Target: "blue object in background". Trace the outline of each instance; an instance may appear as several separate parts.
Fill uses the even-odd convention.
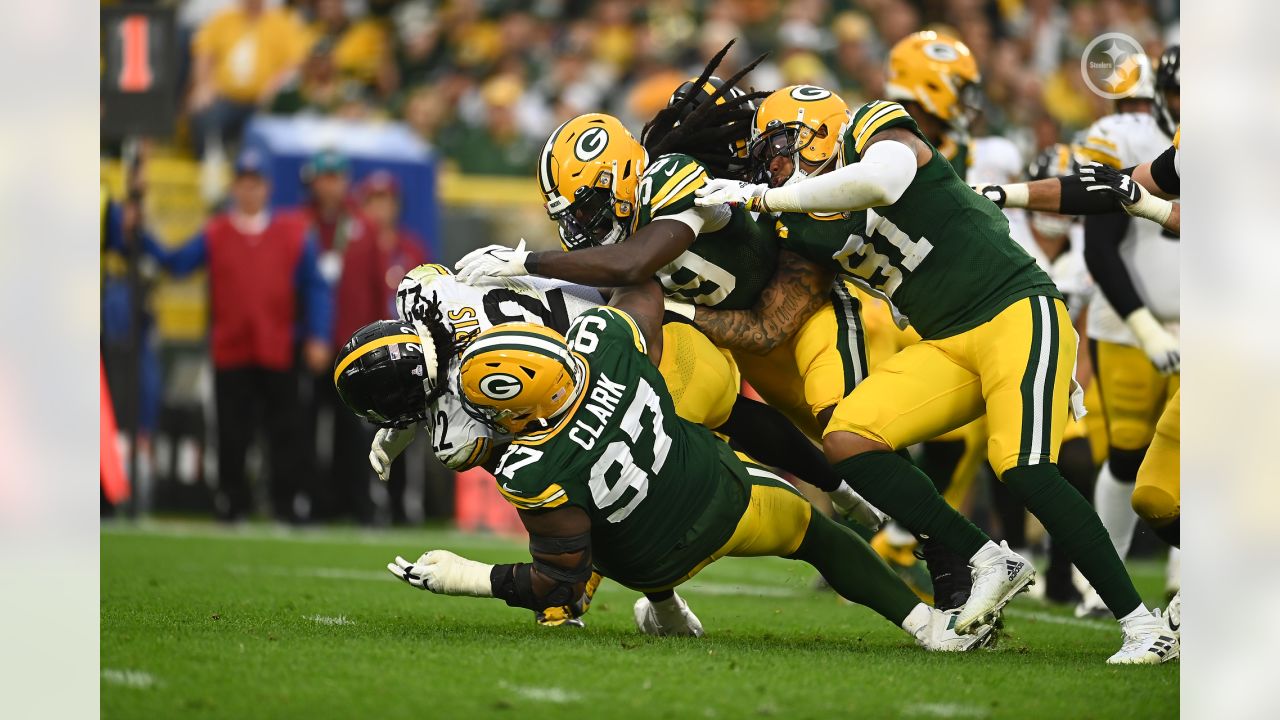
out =
[[[402,196],[401,222],[426,240],[428,257],[441,257],[440,229],[441,213],[437,190],[437,155],[402,123],[382,122],[360,122],[304,116],[257,116],[249,123],[244,136],[244,147],[259,152],[266,160],[272,182],[272,208],[295,207],[305,201],[300,172],[307,159],[320,150],[334,149],[346,156],[351,162],[351,181],[353,187],[375,170],[383,169],[392,173],[400,184]]]

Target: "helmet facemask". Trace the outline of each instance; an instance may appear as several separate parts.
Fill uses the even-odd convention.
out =
[[[615,213],[615,199],[609,189],[597,186],[591,187],[583,186],[576,192],[573,200],[565,208],[555,211],[549,210],[550,218],[557,223],[562,243],[570,251],[587,247],[612,244],[624,239],[626,226],[620,221]],[[608,172],[602,174],[602,179],[609,182]]]
[[[784,122],[775,119],[768,122],[765,131],[753,138],[749,147],[750,172],[752,180],[774,186],[770,165],[776,157],[788,157],[792,162],[793,170],[790,176],[777,186],[790,185],[812,175],[820,174],[837,154],[833,154],[811,171],[806,171],[802,163],[809,163],[801,155],[820,135],[801,121]]]

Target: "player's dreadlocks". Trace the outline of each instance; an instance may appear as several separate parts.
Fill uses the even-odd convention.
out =
[[[754,110],[749,103],[767,96],[768,92],[752,92],[736,96],[731,92],[739,81],[768,56],[763,53],[721,84],[709,98],[697,93],[690,93],[656,114],[643,128],[640,141],[652,159],[668,153],[687,154],[702,163],[713,175],[724,177],[731,176],[743,160],[732,153],[736,144],[745,147],[750,138]],[[703,87],[736,40],[732,40],[711,59],[693,85],[698,88]]]
[[[424,354],[427,362],[434,362],[434,381],[427,393],[425,405],[429,407],[447,390],[448,367],[451,361],[460,350],[455,341],[452,332],[444,320],[437,294],[433,292],[429,299],[425,298],[412,311],[413,318],[427,329],[431,342],[431,348],[424,347]]]

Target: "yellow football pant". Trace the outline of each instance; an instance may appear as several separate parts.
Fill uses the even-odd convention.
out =
[[[1071,375],[1074,365],[1077,340],[1064,302],[1039,295],[1014,302],[985,324],[949,338],[922,341],[908,347],[881,364],[837,406],[826,432],[849,431],[900,449],[969,423],[986,412],[988,429],[988,459],[999,477],[1015,466],[1055,462],[1068,419]]]
[[[1168,401],[1179,389],[1180,375],[1162,376],[1140,348],[1106,341],[1094,341],[1095,356],[1095,380],[1103,402],[1103,416],[1110,448],[1126,450],[1141,450],[1151,444],[1157,423]]]
[[[645,592],[656,592],[673,588],[689,580],[707,566],[725,556],[744,557],[772,556],[787,557],[798,550],[808,530],[813,507],[801,494],[783,480],[761,466],[747,462],[748,471],[753,477],[750,500],[729,540],[712,555],[699,563],[686,575],[676,582],[665,587],[645,590]]]
[[[868,364],[859,300],[846,282],[835,282],[831,294],[831,301],[809,317],[789,340],[763,356],[737,351],[733,356],[743,376],[768,404],[781,412],[815,442],[823,435],[817,418],[820,413],[838,402],[866,377]]]
[[[1140,517],[1157,527],[1167,524],[1180,516],[1180,393],[1175,391],[1159,419],[1153,439],[1139,470],[1131,502],[1134,509]]]
[[[659,370],[673,399],[676,412],[681,418],[711,429],[717,428],[727,420],[737,399],[741,383],[740,375],[730,355],[715,346],[709,339],[693,326],[685,323],[671,322],[663,326],[663,353],[659,366]]]

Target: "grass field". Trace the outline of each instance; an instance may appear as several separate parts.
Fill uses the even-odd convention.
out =
[[[397,553],[413,559],[425,549],[442,547],[485,562],[513,562],[527,557],[521,543],[444,531],[363,532],[350,529],[286,531],[264,526],[227,530],[203,524],[152,523],[139,528],[106,525],[102,534],[101,647],[103,717],[110,718],[579,718],[831,718],[1172,718],[1178,715],[1179,666],[1112,668],[1102,662],[1121,642],[1115,623],[1080,620],[1022,597],[1009,607],[1006,633],[997,649],[960,656],[929,655],[915,647],[905,634],[867,610],[810,589],[815,573],[800,563],[771,558],[722,560],[680,589],[708,630],[703,640],[650,638],[635,631],[631,610],[636,594],[606,581],[581,629],[536,627],[531,615],[494,600],[436,597],[401,584],[383,568]],[[1135,563],[1134,574],[1148,603],[1160,604],[1161,567]]]

